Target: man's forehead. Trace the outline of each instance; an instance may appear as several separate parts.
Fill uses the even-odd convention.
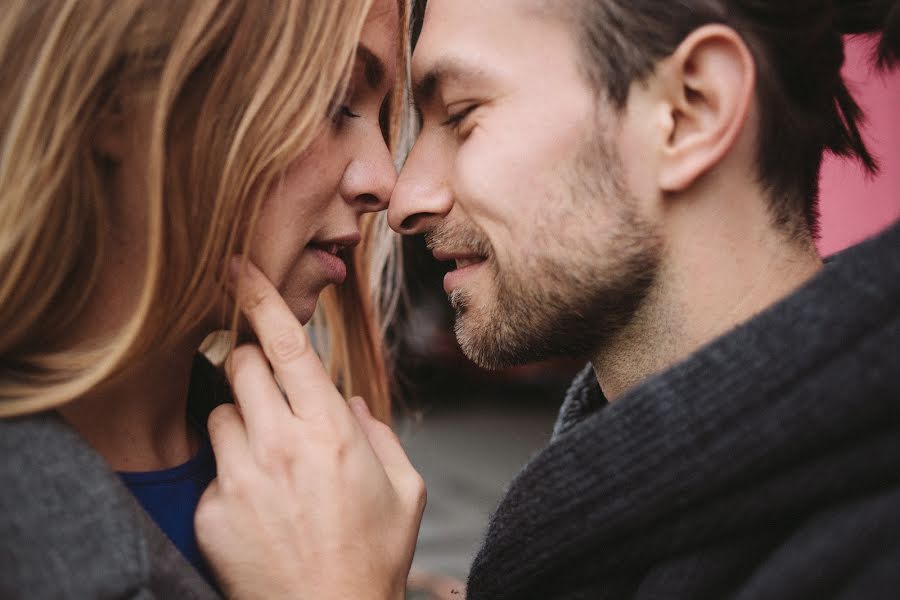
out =
[[[451,74],[476,68],[480,65],[490,68],[489,62],[496,57],[498,48],[520,47],[528,41],[523,38],[535,35],[535,28],[543,19],[534,9],[536,0],[428,0],[422,30],[412,57],[412,75],[414,81],[421,80],[434,71]]]
[[[492,56],[491,47],[495,37],[492,32],[494,26],[492,19],[505,8],[493,4],[510,4],[512,0],[492,0],[488,3],[475,0],[428,0],[422,31],[412,57],[412,76],[414,84],[422,90],[432,86],[435,80],[450,80],[465,75],[476,74],[484,65],[479,62],[478,57]]]
[[[419,70],[413,73],[413,95],[417,104],[425,104],[433,97],[439,86],[449,83],[458,82],[473,82],[488,80],[490,71],[484,65],[466,58],[447,53],[429,63],[421,63]]]
[[[429,0],[424,18],[423,28],[413,52],[411,68],[414,81],[421,80],[431,71],[442,58],[453,52],[454,46],[459,46],[460,40],[470,34],[477,25],[473,23],[469,27],[457,28],[457,35],[451,34],[456,24],[458,11],[452,9],[453,3],[442,5],[441,0]],[[461,0],[459,4],[464,4],[468,0]]]

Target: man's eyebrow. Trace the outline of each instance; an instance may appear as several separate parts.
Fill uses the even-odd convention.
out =
[[[480,79],[486,77],[486,73],[480,66],[471,64],[457,59],[448,57],[434,62],[426,72],[424,76],[416,77],[413,84],[413,98],[417,105],[427,104],[441,87],[452,81]]]
[[[384,80],[385,74],[385,68],[383,62],[368,48],[360,43],[357,49],[357,57],[363,62],[365,79],[368,85],[371,89],[378,89]]]

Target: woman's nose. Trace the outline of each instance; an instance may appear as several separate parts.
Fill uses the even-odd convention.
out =
[[[342,183],[342,195],[347,202],[361,213],[382,211],[386,209],[397,180],[397,173],[390,152],[385,144],[381,143],[379,148],[373,148],[368,152],[353,159],[346,169]]]

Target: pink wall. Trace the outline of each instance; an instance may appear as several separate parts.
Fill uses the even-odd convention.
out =
[[[868,118],[865,135],[870,149],[880,161],[881,172],[875,179],[868,178],[856,163],[827,156],[821,179],[821,238],[819,247],[822,254],[827,255],[867,238],[900,218],[900,69],[884,75],[876,73],[868,62],[872,39],[857,38],[848,40],[847,57],[844,73],[854,95],[866,111]]]

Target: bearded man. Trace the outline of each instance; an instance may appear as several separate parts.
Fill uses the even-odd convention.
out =
[[[843,33],[878,30],[892,19],[879,51],[883,66],[896,59],[899,10],[890,2],[766,2],[742,0],[650,1],[520,1],[430,0],[413,61],[416,104],[421,113],[421,132],[401,173],[389,207],[390,225],[402,234],[424,234],[436,259],[456,262],[443,284],[457,313],[456,335],[467,356],[493,369],[558,356],[587,355],[592,363],[570,388],[549,446],[523,469],[500,504],[470,575],[468,598],[875,598],[900,588],[900,402],[900,225],[823,265],[815,247],[819,166],[826,150],[859,160],[872,171],[876,166],[859,134],[860,112],[840,75]]]

